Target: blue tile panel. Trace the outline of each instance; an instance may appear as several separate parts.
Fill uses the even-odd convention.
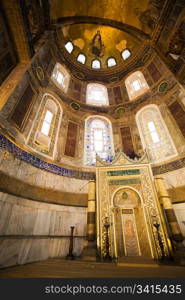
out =
[[[0,149],[4,149],[11,153],[17,158],[30,164],[35,167],[58,175],[67,177],[80,179],[85,180],[90,180],[95,179],[95,174],[90,172],[85,172],[64,168],[51,163],[49,163],[23,150],[17,146],[9,140],[4,136],[0,134]]]

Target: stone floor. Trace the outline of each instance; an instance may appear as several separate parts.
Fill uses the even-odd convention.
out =
[[[107,278],[111,278],[118,277],[116,278],[141,277],[164,277],[169,278],[173,277],[180,278],[185,277],[185,266],[167,265],[160,265],[151,260],[146,261],[128,260],[123,260],[116,263],[111,263],[80,261],[70,261],[63,259],[50,259],[45,261],[28,264],[20,266],[12,267],[5,269],[0,269],[0,278],[14,278],[18,277],[27,278],[94,278],[101,277]]]

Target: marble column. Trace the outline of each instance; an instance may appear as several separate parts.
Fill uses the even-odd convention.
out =
[[[172,243],[173,243],[175,256],[178,260],[178,258],[182,258],[185,263],[184,257],[185,259],[185,248],[183,244],[183,239],[184,239],[182,234],[172,205],[171,200],[166,187],[165,182],[163,177],[157,176],[155,179],[158,195],[160,202],[163,206],[163,207],[166,217],[171,233]]]
[[[82,254],[82,258],[84,259],[91,260],[96,260],[96,201],[95,182],[94,180],[90,180],[88,184],[88,198],[87,217],[87,245],[84,249]]]

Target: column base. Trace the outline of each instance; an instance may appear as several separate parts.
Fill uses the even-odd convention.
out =
[[[64,258],[67,260],[75,260],[75,256],[73,254],[69,254]]]

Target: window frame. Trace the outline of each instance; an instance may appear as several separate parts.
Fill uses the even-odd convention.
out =
[[[88,83],[86,89],[86,104],[96,106],[109,106],[109,99],[107,87],[105,85],[98,83]],[[93,88],[93,86],[97,86],[102,87],[102,93],[104,93],[104,95],[102,96],[100,96],[100,98],[105,99],[103,103],[100,102],[100,104],[97,102],[100,100],[94,100],[96,101],[92,102],[92,96],[93,98],[92,94],[90,98],[89,93],[91,92],[88,90]]]
[[[136,122],[141,140],[143,149],[146,149],[149,159],[150,163],[156,163],[168,160],[173,157],[175,157],[178,153],[172,138],[159,109],[155,104],[151,104],[145,106],[137,112],[136,117]],[[148,123],[153,122],[155,127],[155,131],[158,135],[159,141],[156,142],[155,143],[148,125]]]
[[[84,142],[84,164],[90,166],[95,166],[96,162],[96,153],[103,160],[109,159],[111,156],[113,159],[114,153],[114,148],[113,137],[112,124],[109,119],[103,116],[96,115],[94,116],[89,116],[85,121]],[[103,126],[97,127],[97,130],[101,130],[102,134],[103,151],[96,151],[94,143],[95,142],[94,135],[96,128],[96,126],[92,127],[92,123],[97,120],[103,123]],[[87,162],[90,160],[93,159],[90,164]]]
[[[69,85],[70,79],[70,74],[66,68],[61,64],[58,62],[57,62],[54,67],[50,78],[51,78],[51,79],[57,87],[63,91],[65,93],[67,93]],[[60,83],[57,79],[57,74],[62,74],[62,75],[64,79],[62,83]]]
[[[139,70],[138,70],[130,74],[129,75],[125,80],[125,85],[130,102],[136,99],[146,93],[150,88],[145,78],[143,73]],[[137,81],[139,83],[137,84],[141,87],[137,90],[134,89],[133,83]]]

